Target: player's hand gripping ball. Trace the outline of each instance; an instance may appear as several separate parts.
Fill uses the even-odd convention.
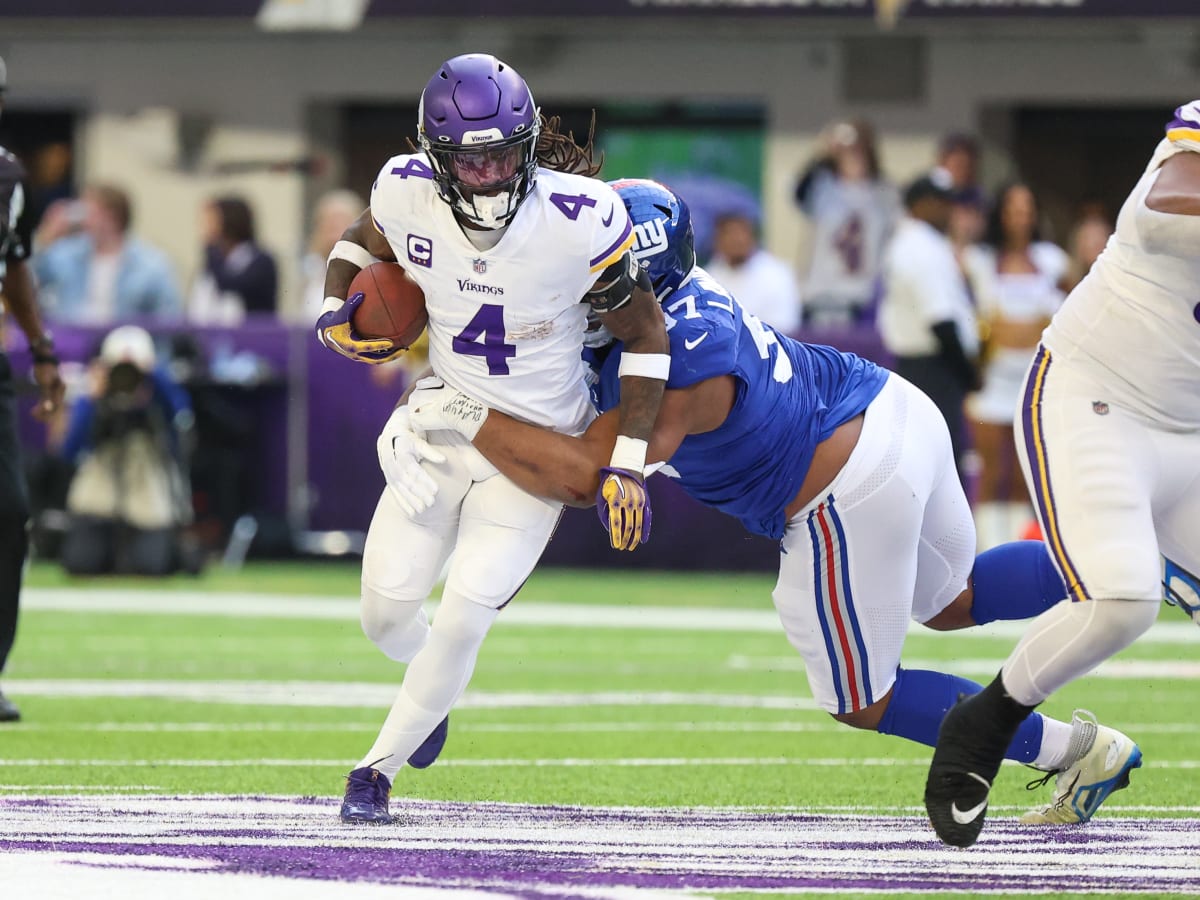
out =
[[[600,469],[601,481],[597,496],[597,511],[601,522],[609,534],[611,546],[615,549],[632,551],[649,539],[652,518],[649,495],[643,477],[631,471],[610,467]]]
[[[348,358],[373,364],[387,362],[396,358],[420,337],[426,326],[428,317],[423,293],[398,264],[381,261],[361,270],[351,282],[347,302],[327,308],[317,322],[318,338],[324,345]]]
[[[381,364],[397,358],[406,348],[398,345],[391,340],[365,337],[354,328],[352,320],[356,311],[366,298],[363,292],[351,293],[347,300],[339,306],[326,309],[318,319],[316,326],[318,340],[326,347],[349,359],[374,364]]]

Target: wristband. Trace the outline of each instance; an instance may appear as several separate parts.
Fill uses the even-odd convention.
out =
[[[617,435],[609,466],[613,468],[627,470],[640,476],[643,474],[648,447],[647,441],[630,437],[625,435]]]
[[[59,364],[59,359],[56,353],[52,334],[45,332],[37,338],[29,342],[29,346],[33,360],[37,364]]]
[[[670,354],[631,353],[624,350],[621,355],[618,371],[618,377],[623,378],[629,376],[649,378],[664,381],[668,379],[670,368]]]
[[[332,262],[336,259],[347,262],[361,269],[365,269],[379,260],[375,257],[364,247],[356,243],[345,240],[339,240],[335,244],[327,259],[327,264]]]

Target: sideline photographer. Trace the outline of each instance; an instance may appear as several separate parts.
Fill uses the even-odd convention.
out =
[[[185,392],[156,363],[153,339],[143,328],[127,324],[107,334],[93,368],[93,393],[75,402],[62,451],[67,460],[79,463],[66,499],[70,520],[61,553],[62,566],[73,574],[127,573],[163,576],[181,567],[181,529],[191,522],[191,507],[182,447],[191,425],[191,405]]]

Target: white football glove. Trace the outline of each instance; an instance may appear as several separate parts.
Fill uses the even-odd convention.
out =
[[[414,516],[429,508],[433,503],[438,487],[436,482],[422,465],[423,460],[436,464],[446,462],[445,454],[427,442],[424,438],[410,423],[410,409],[402,405],[394,411],[385,425],[377,441],[377,450],[381,468],[385,477],[388,489],[399,505],[409,516]]]
[[[469,441],[473,441],[486,420],[489,410],[484,404],[457,390],[447,386],[437,376],[420,379],[408,401],[412,427],[423,433],[438,430],[452,430],[462,435]]]

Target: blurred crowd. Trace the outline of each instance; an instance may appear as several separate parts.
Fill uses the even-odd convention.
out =
[[[947,133],[922,176],[898,186],[885,175],[871,123],[853,118],[830,123],[818,137],[814,157],[796,174],[793,203],[808,225],[806,245],[791,259],[781,259],[763,248],[759,210],[744,203],[698,204],[712,252],[701,262],[754,314],[782,331],[836,344],[838,333],[875,331],[897,371],[934,397],[951,430],[960,471],[975,506],[980,550],[1020,536],[1034,519],[1014,451],[1011,423],[1023,375],[1045,323],[1102,249],[1113,227],[1102,208],[1084,207],[1067,235],[1050,235],[1030,186],[1016,178],[987,190],[980,179],[980,143],[969,133]],[[342,233],[366,205],[361,195],[338,189],[319,197],[310,212],[307,242],[289,259],[279,259],[259,242],[252,203],[235,193],[214,195],[197,210],[198,265],[184,278],[150,236],[140,233],[130,194],[114,183],[72,184],[70,147],[57,142],[43,147],[30,162],[30,213],[34,221],[32,267],[39,282],[39,300],[49,320],[114,330],[72,382],[69,409],[47,430],[55,477],[42,472],[47,502],[76,511],[100,504],[96,490],[69,486],[82,473],[96,482],[95,422],[111,405],[112,383],[136,382],[138,395],[153,399],[153,454],[134,452],[143,467],[151,456],[166,463],[152,520],[196,527],[194,505],[175,501],[205,485],[212,495],[202,504],[213,522],[197,531],[212,548],[226,540],[238,515],[239,461],[232,447],[245,446],[234,415],[205,409],[213,397],[188,398],[211,380],[213,360],[201,360],[194,340],[155,344],[146,331],[132,338],[126,323],[237,327],[249,317],[310,322],[322,306],[325,259]],[[72,546],[108,547],[113,543],[68,536],[63,546],[66,563],[81,572],[126,566],[156,572],[168,563],[144,540],[133,553],[100,552],[82,560]],[[298,284],[297,296],[281,303],[280,283]],[[377,378],[394,379],[400,374],[380,366]],[[197,419],[219,424],[193,434]],[[98,516],[82,516],[93,535]],[[105,375],[115,364],[123,375],[114,380]]]
[[[165,252],[138,227],[135,207],[124,186],[108,183],[73,184],[70,146],[55,142],[41,147],[30,160],[25,228],[32,234],[30,264],[38,285],[38,302],[51,326],[85,326],[95,337],[85,360],[66,360],[62,370],[68,393],[63,408],[46,423],[43,452],[28,455],[29,485],[34,514],[32,539],[42,557],[56,558],[75,575],[114,572],[157,574],[200,567],[205,557],[223,551],[239,519],[253,511],[253,488],[248,484],[256,416],[246,392],[265,382],[269,389],[287,377],[251,354],[234,352],[230,343],[204,341],[196,328],[236,329],[249,319],[312,321],[322,303],[325,259],[344,230],[361,212],[366,202],[352,191],[334,190],[315,202],[307,244],[289,260],[280,261],[259,243],[253,207],[243,195],[215,194],[197,210],[198,266],[184,278]],[[300,296],[288,305],[280,303],[280,266],[292,267]]]
[[[707,264],[744,306],[781,330],[836,343],[838,329],[875,329],[896,371],[928,393],[941,409],[951,432],[959,469],[974,506],[980,550],[1030,534],[1037,526],[1016,457],[1012,426],[1025,373],[1043,329],[1070,289],[1087,273],[1114,228],[1105,210],[1093,204],[1082,206],[1066,235],[1052,235],[1030,185],[1016,177],[987,190],[980,177],[980,142],[969,133],[951,132],[940,140],[926,172],[905,185],[895,185],[883,174],[872,124],[856,119],[834,121],[818,136],[816,154],[796,177],[794,201],[809,225],[805,264],[795,267],[758,247],[755,221],[742,215],[719,216],[714,256]]]

